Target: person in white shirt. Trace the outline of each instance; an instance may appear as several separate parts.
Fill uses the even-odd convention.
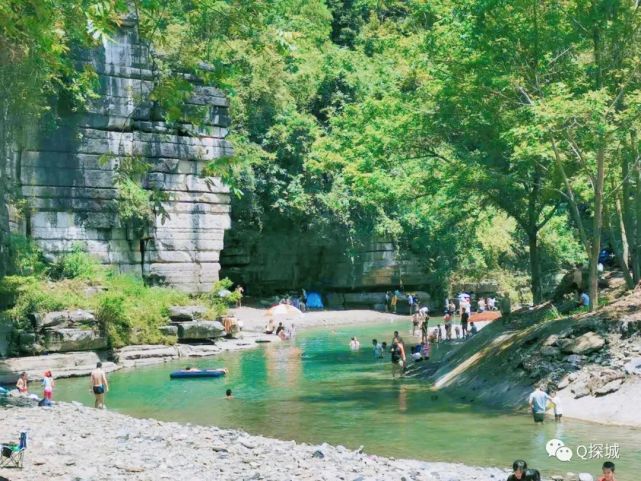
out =
[[[555,421],[560,423],[563,415],[561,400],[558,392],[553,392],[550,398],[550,400],[554,405],[554,411]]]
[[[352,337],[351,341],[350,342],[350,349],[353,351],[359,350],[360,346],[360,344],[356,337]]]

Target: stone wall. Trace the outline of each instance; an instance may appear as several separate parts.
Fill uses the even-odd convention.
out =
[[[231,146],[225,139],[229,123],[227,99],[215,88],[194,83],[193,95],[185,107],[205,116],[205,124],[197,128],[188,123],[168,124],[148,97],[153,85],[154,77],[147,48],[138,40],[132,19],[125,19],[121,29],[100,48],[76,54],[79,68],[90,66],[98,73],[100,97],[90,102],[85,113],[58,111],[60,118],[38,126],[28,144],[16,152],[14,173],[33,211],[21,222],[20,229],[38,242],[47,256],[56,257],[80,243],[105,263],[116,266],[123,272],[132,271],[190,292],[207,291],[218,278],[219,258],[225,229],[229,228],[230,199],[228,189],[216,178],[201,178],[202,167],[210,160],[231,153]],[[168,214],[167,218],[158,217],[145,236],[140,236],[118,218],[115,207],[117,192],[114,186],[115,169],[122,156],[138,156],[152,166],[144,181],[146,188],[160,189],[170,196],[163,206]]]
[[[269,229],[253,236],[233,226],[225,235],[225,248],[221,256],[222,269],[221,274],[244,286],[249,294],[254,296],[267,295],[302,288],[319,290],[325,294],[351,292],[366,295],[361,302],[345,300],[344,306],[356,306],[367,305],[371,307],[376,303],[368,301],[367,293],[379,293],[402,286],[407,289],[416,290],[430,288],[430,279],[424,265],[416,255],[409,253],[399,255],[393,243],[374,239],[365,239],[353,254],[343,239],[323,237],[308,233],[289,231],[285,228]]]

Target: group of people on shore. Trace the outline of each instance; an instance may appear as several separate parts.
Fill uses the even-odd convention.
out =
[[[29,393],[29,379],[26,372],[21,373],[16,383],[16,388],[18,395],[28,397],[33,396],[34,399],[39,399],[39,406],[50,406],[52,402],[54,389],[56,384],[51,369],[44,372],[41,384],[43,391],[42,400],[37,395]],[[95,408],[105,409],[104,397],[109,388],[109,386],[106,374],[102,368],[102,363],[98,362],[95,369],[90,373],[90,388],[95,397]]]
[[[520,459],[513,461],[512,469],[512,473],[508,476],[507,481],[541,481],[541,476],[539,470],[528,468],[527,461]],[[602,464],[602,474],[597,479],[597,481],[616,481],[615,476],[615,463],[607,461]]]

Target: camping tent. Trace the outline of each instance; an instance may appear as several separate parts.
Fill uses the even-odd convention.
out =
[[[307,309],[323,309],[324,307],[320,293],[316,292],[309,292],[307,295],[307,303],[306,305]]]

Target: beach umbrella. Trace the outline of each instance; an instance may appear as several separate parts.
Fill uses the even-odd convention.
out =
[[[266,311],[265,316],[274,317],[299,317],[303,315],[302,311],[295,307],[291,305],[287,304],[280,304],[271,308]]]

